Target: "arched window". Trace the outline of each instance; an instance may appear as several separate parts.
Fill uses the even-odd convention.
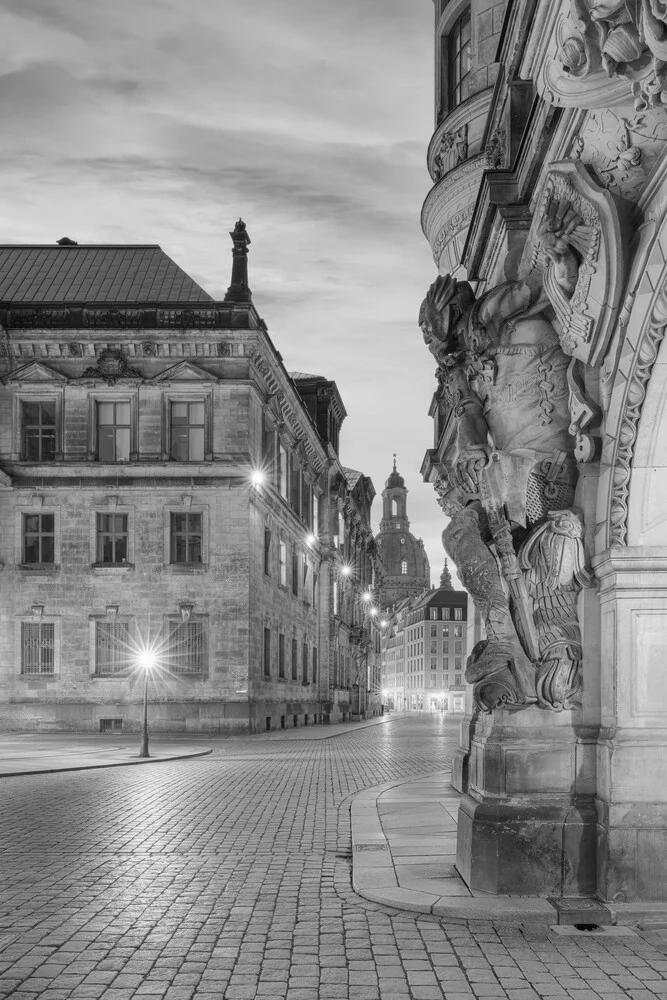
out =
[[[446,39],[448,76],[447,97],[447,104],[449,112],[453,110],[468,97],[468,76],[472,68],[471,49],[471,15],[469,7],[451,27]]]
[[[392,516],[394,517],[398,516],[399,512],[398,506],[398,502],[396,499],[392,499],[391,503],[392,511]]]
[[[403,575],[407,575],[408,569],[408,564],[406,560],[401,561],[401,574]]]

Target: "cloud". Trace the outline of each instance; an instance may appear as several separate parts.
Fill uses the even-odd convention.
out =
[[[111,3],[69,0],[0,0],[0,30],[5,41],[0,107],[3,124],[1,220],[6,242],[53,242],[65,233],[81,242],[156,242],[215,297],[225,295],[231,265],[229,230],[241,215],[251,234],[250,279],[254,300],[288,369],[315,371],[336,379],[349,414],[342,433],[342,462],[370,475],[380,493],[395,450],[408,487],[413,531],[425,538],[436,581],[443,562],[439,538],[444,522],[432,489],[422,484],[418,468],[434,434],[428,408],[435,385],[432,364],[415,321],[419,304],[435,270],[419,224],[420,207],[430,184],[424,160],[432,128],[432,4],[397,0],[187,0],[115,0]]]

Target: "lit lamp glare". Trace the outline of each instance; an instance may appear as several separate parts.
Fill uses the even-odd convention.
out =
[[[307,537],[306,541],[308,545],[308,546],[312,546],[315,542],[316,540],[316,536],[312,533],[307,536]]]
[[[341,569],[342,574],[345,576],[349,576],[351,572],[351,568],[347,565],[343,565]]]
[[[372,597],[370,590],[363,593],[363,600],[366,601],[370,601]]]
[[[136,656],[137,665],[143,670],[144,676],[143,724],[139,754],[139,758],[148,758],[150,755],[148,749],[149,738],[148,735],[148,716],[147,712],[148,704],[148,678],[152,669],[156,664],[157,658],[153,649],[149,647],[145,647],[138,652]]]
[[[371,616],[375,616],[379,613],[378,612],[377,608],[374,607],[370,609],[370,614]]]
[[[386,620],[382,620],[381,623],[380,623],[383,628],[387,626],[388,625],[388,621]]]
[[[252,484],[256,487],[260,486],[264,483],[265,479],[264,473],[261,470],[257,469],[252,472],[251,479]]]

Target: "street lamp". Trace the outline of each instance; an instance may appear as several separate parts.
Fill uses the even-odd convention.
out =
[[[148,682],[149,674],[156,661],[156,657],[154,652],[151,648],[143,650],[137,654],[137,664],[144,674],[143,723],[140,748],[138,757],[142,758],[146,758],[150,757],[148,746],[149,741],[148,732]]]

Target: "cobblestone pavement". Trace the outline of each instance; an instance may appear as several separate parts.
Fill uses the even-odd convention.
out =
[[[402,718],[329,739],[270,739],[260,736],[214,742],[212,755],[145,768],[129,767],[4,778],[1,785],[0,838],[3,881],[0,923],[0,997],[48,1000],[158,998],[169,1000],[250,1000],[259,997],[299,1000],[456,1000],[480,998],[593,1000],[627,996],[639,1000],[667,996],[667,939],[658,932],[611,938],[561,936],[533,922],[528,926],[441,920],[365,902],[350,886],[350,803],[353,793],[382,782],[425,774],[446,766],[456,742],[457,726],[437,716]]]

